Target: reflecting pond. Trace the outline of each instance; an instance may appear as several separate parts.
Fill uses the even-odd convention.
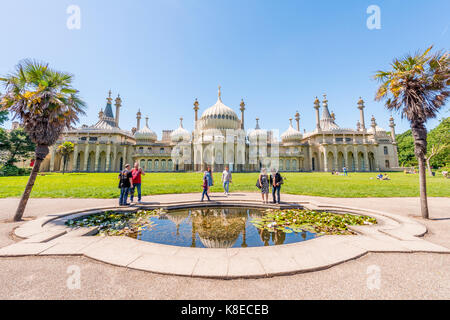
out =
[[[141,229],[138,234],[130,235],[140,240],[157,243],[177,246],[205,248],[224,248],[269,246],[293,243],[308,240],[316,237],[316,234],[308,231],[286,233],[283,231],[270,232],[266,230],[261,230],[255,227],[250,221],[254,218],[260,218],[265,214],[265,209],[243,208],[222,208],[192,208],[188,209],[172,210],[162,215],[149,217],[151,223]]]

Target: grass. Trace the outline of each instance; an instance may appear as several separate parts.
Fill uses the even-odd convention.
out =
[[[335,176],[330,173],[283,173],[285,183],[282,188],[283,193],[319,196],[332,197],[419,197],[419,175],[406,175],[400,171],[396,173],[389,173],[391,180],[387,181],[380,181],[376,179],[376,173],[351,173],[347,176]],[[51,173],[37,177],[31,196],[37,198],[116,198],[119,194],[117,173],[67,173],[63,175],[59,173]],[[142,195],[201,192],[202,173],[149,173],[142,180]],[[28,177],[22,176],[20,177],[0,177],[0,198],[15,197],[21,196],[27,181]],[[255,192],[259,191],[255,185],[259,173],[233,173],[233,182],[230,188],[230,192],[246,191]],[[445,179],[439,175],[435,177],[427,177],[427,184],[428,196],[439,197],[450,197],[450,179]],[[213,192],[223,192],[220,180],[220,173],[214,173],[215,186],[211,188]]]

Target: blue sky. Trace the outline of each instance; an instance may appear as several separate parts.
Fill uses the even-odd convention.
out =
[[[128,130],[135,125],[135,116],[138,109],[150,117],[150,126],[161,137],[162,129],[176,129],[179,116],[183,116],[186,129],[192,129],[194,116],[192,103],[198,98],[201,112],[216,102],[217,86],[221,84],[223,101],[238,113],[241,97],[246,101],[246,128],[254,127],[256,117],[261,118],[260,125],[268,129],[277,128],[282,132],[288,127],[288,120],[298,110],[301,115],[301,129],[312,130],[315,124],[313,98],[327,92],[330,110],[335,112],[337,123],[342,127],[355,127],[359,114],[356,108],[359,95],[366,101],[366,124],[373,113],[379,126],[388,129],[389,114],[381,103],[373,101],[377,84],[371,77],[376,70],[388,68],[392,59],[434,44],[435,48],[448,50],[450,37],[448,13],[450,9],[450,1],[349,0],[345,1],[183,0],[140,1],[98,0],[21,0],[17,1],[2,1],[0,9],[0,29],[2,33],[0,56],[0,74],[7,74],[22,58],[34,58],[48,62],[54,68],[75,74],[74,85],[88,105],[87,114],[80,123],[92,124],[96,122],[99,109],[104,106],[108,90],[112,89],[114,98],[119,92],[123,100],[120,125]],[[381,10],[381,30],[369,30],[365,24],[369,15],[365,12],[369,5],[378,5]],[[66,26],[68,5],[79,5],[81,12],[81,30],[69,30]],[[397,132],[403,132],[410,126],[396,114]],[[432,120],[427,126],[434,127],[438,120]],[[440,115],[448,116],[447,106]]]

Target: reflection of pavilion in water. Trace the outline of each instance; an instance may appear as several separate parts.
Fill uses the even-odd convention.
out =
[[[168,214],[166,217],[176,225],[176,236],[180,235],[179,229],[184,220],[189,217],[192,223],[191,236],[191,247],[196,247],[196,234],[198,234],[200,240],[203,245],[208,248],[232,248],[242,233],[242,242],[239,247],[247,247],[246,238],[246,224],[248,219],[261,217],[261,213],[256,210],[247,209],[245,211],[239,208],[206,208],[204,209],[185,210]],[[265,246],[268,246],[271,239],[274,244],[283,244],[285,240],[286,234],[282,231],[270,232],[266,230],[258,230],[259,235]]]

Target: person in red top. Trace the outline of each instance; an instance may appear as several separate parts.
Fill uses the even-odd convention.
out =
[[[141,176],[146,174],[145,173],[141,167],[140,169],[138,162],[135,162],[133,170],[131,172],[132,176],[133,186],[131,189],[130,194],[130,202],[133,202],[134,195],[135,189],[137,189],[138,195],[138,203],[142,203],[141,200]]]

